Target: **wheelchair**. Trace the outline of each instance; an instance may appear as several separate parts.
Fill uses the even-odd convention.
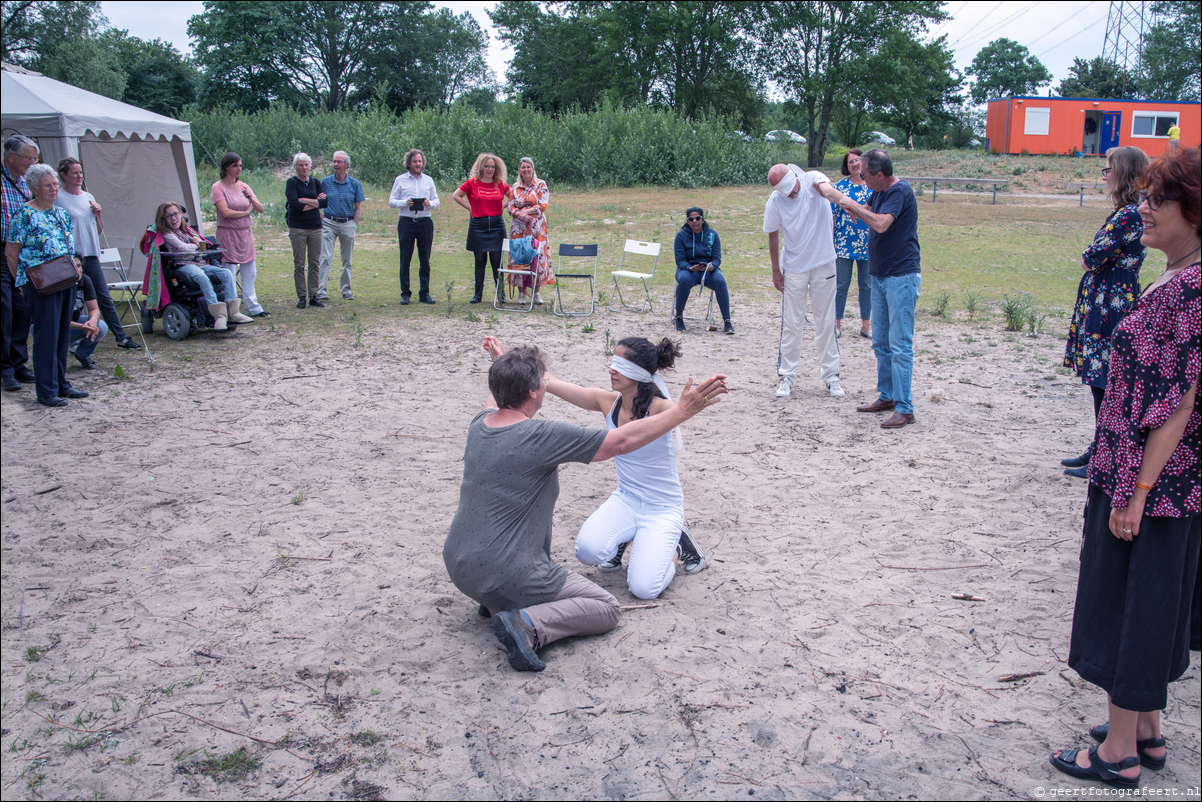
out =
[[[212,329],[214,320],[205,301],[203,292],[192,277],[178,269],[177,261],[186,254],[177,254],[160,249],[160,264],[167,292],[163,294],[162,305],[157,309],[152,309],[148,303],[143,305],[141,318],[142,330],[146,333],[153,332],[155,319],[161,320],[164,332],[172,340],[179,341],[204,329]],[[188,253],[188,257],[200,256],[204,262],[214,266],[221,266],[222,249],[210,238],[204,238],[209,244],[207,250],[198,254]],[[222,280],[214,276],[208,277],[219,299],[225,289]],[[231,324],[222,334],[233,333],[236,329]],[[152,227],[148,232],[148,236],[153,236],[154,232]]]

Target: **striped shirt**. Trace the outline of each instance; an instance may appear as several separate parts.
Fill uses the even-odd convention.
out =
[[[24,176],[13,178],[6,166],[0,166],[2,190],[2,196],[0,196],[0,241],[8,243],[9,223],[12,215],[32,197],[32,193],[28,189]]]

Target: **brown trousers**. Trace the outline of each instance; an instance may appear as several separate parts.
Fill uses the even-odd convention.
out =
[[[569,571],[563,587],[553,601],[523,609],[534,624],[536,649],[570,636],[599,634],[613,629],[619,622],[621,615],[619,603],[610,593],[577,573]]]

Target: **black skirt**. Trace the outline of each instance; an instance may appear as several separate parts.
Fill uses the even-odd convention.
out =
[[[1086,510],[1080,568],[1068,663],[1081,677],[1107,691],[1117,707],[1142,712],[1161,710],[1167,706],[1167,684],[1180,678],[1188,668],[1191,613],[1200,548],[1200,517],[1174,518],[1143,515],[1137,537],[1131,542],[1116,538],[1109,530],[1111,499],[1091,483]]]
[[[469,224],[466,243],[466,250],[474,252],[501,252],[503,240],[507,238],[508,232],[504,224],[503,217],[499,215],[488,217],[472,217]]]

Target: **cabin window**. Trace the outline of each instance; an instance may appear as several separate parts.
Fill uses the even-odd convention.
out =
[[[1135,137],[1154,138],[1166,138],[1171,127],[1178,124],[1179,112],[1147,111],[1135,111],[1133,115],[1131,136]]]
[[[1024,135],[1048,135],[1050,126],[1050,108],[1032,108],[1028,107],[1025,112],[1024,129]]]

